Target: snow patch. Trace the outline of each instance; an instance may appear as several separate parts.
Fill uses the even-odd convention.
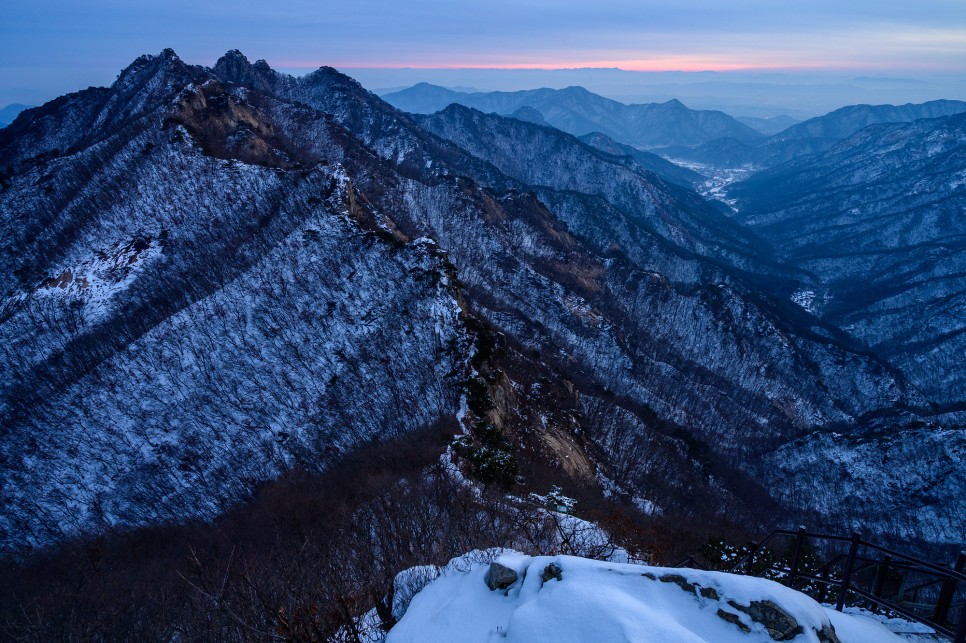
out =
[[[155,259],[163,253],[160,243],[153,239],[135,239],[115,243],[105,250],[96,252],[72,265],[66,266],[39,284],[33,294],[38,297],[58,297],[82,303],[85,317],[89,322],[105,318],[111,311],[111,299],[131,286],[137,277]]]
[[[821,312],[822,306],[826,304],[829,300],[828,294],[820,295],[814,291],[809,289],[800,289],[791,294],[791,300],[798,305],[810,313],[817,315]]]

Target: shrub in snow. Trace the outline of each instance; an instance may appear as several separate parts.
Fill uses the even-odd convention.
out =
[[[472,467],[471,472],[472,477],[486,485],[494,484],[506,488],[512,486],[519,468],[518,462],[512,453],[512,446],[508,439],[492,424],[478,423],[473,432],[473,437],[466,435],[456,436],[451,443],[454,452],[471,463]]]
[[[529,499],[533,502],[553,511],[570,514],[574,511],[576,504],[576,500],[563,494],[562,490],[558,485],[553,485],[547,495],[544,496],[534,493],[529,494]]]

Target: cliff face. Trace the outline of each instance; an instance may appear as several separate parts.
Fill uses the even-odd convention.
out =
[[[293,79],[231,51],[211,69],[188,66],[169,51],[135,60],[112,87],[73,94],[31,111],[0,132],[0,290],[0,425],[4,426],[0,454],[0,538],[7,552],[103,527],[213,516],[289,467],[326,468],[352,449],[456,416],[469,431],[491,422],[518,446],[535,445],[550,465],[589,477],[655,511],[752,516],[777,498],[792,512],[812,505],[782,490],[764,461],[797,466],[784,449],[810,439],[805,448],[821,455],[820,438],[834,430],[862,434],[871,416],[907,423],[927,402],[892,364],[781,295],[808,275],[777,261],[758,235],[726,218],[692,192],[666,184],[628,157],[612,156],[547,127],[456,108],[417,122],[330,68]],[[823,481],[805,466],[795,473],[803,489]],[[901,489],[908,471],[879,467]],[[877,528],[880,514],[870,510],[857,519]],[[917,503],[912,490],[896,496]],[[933,529],[926,539],[949,537]]]

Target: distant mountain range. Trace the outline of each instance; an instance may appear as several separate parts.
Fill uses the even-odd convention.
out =
[[[5,127],[11,123],[21,112],[31,107],[30,105],[18,104],[10,104],[0,109],[0,128]]]
[[[382,99],[404,111],[420,114],[433,113],[455,103],[487,112],[510,116],[522,108],[529,108],[531,116],[537,111],[546,123],[564,131],[578,136],[599,132],[607,135],[622,143],[644,148],[678,145],[692,146],[723,137],[732,137],[740,141],[751,142],[764,138],[761,133],[720,111],[691,110],[678,100],[656,103],[627,105],[592,93],[581,87],[570,87],[563,89],[541,89],[505,92],[461,93],[425,83],[421,83],[408,89],[384,95]]]
[[[734,137],[725,137],[696,146],[676,146],[658,150],[664,157],[722,167],[738,167],[744,165],[760,167],[769,167],[791,160],[824,152],[843,139],[867,126],[887,123],[910,122],[924,118],[933,118],[966,112],[966,102],[950,100],[938,100],[919,104],[909,104],[900,106],[884,105],[857,105],[844,107],[824,115],[794,125],[766,139],[750,142]]]
[[[604,149],[616,150],[613,143],[626,146],[622,153],[647,149],[667,159],[717,167],[769,167],[791,160],[821,153],[862,128],[872,125],[946,116],[966,111],[966,101],[938,100],[921,104],[893,105],[857,105],[845,107],[800,123],[789,117],[761,118],[733,118],[720,111],[691,110],[676,100],[660,103],[626,105],[577,87],[500,92],[461,92],[421,82],[407,89],[386,94],[383,98],[401,110],[417,114],[438,112],[453,103],[552,127],[600,143]],[[695,175],[684,175],[646,157],[639,159],[643,165],[667,179],[680,184],[694,184]]]

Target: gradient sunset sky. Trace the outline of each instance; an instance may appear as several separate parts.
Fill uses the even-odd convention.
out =
[[[561,68],[614,67],[630,70],[777,70],[807,73],[840,72],[914,76],[924,74],[966,75],[966,0],[733,0],[726,2],[703,0],[646,1],[636,0],[587,0],[579,2],[535,0],[383,2],[378,0],[310,1],[305,0],[209,2],[203,0],[131,1],[6,0],[0,10],[0,90],[30,89],[46,98],[93,84],[109,84],[120,70],[138,55],[172,47],[188,62],[211,65],[226,49],[239,48],[253,59],[263,58],[277,68],[298,72],[325,64],[347,70],[363,68]]]

